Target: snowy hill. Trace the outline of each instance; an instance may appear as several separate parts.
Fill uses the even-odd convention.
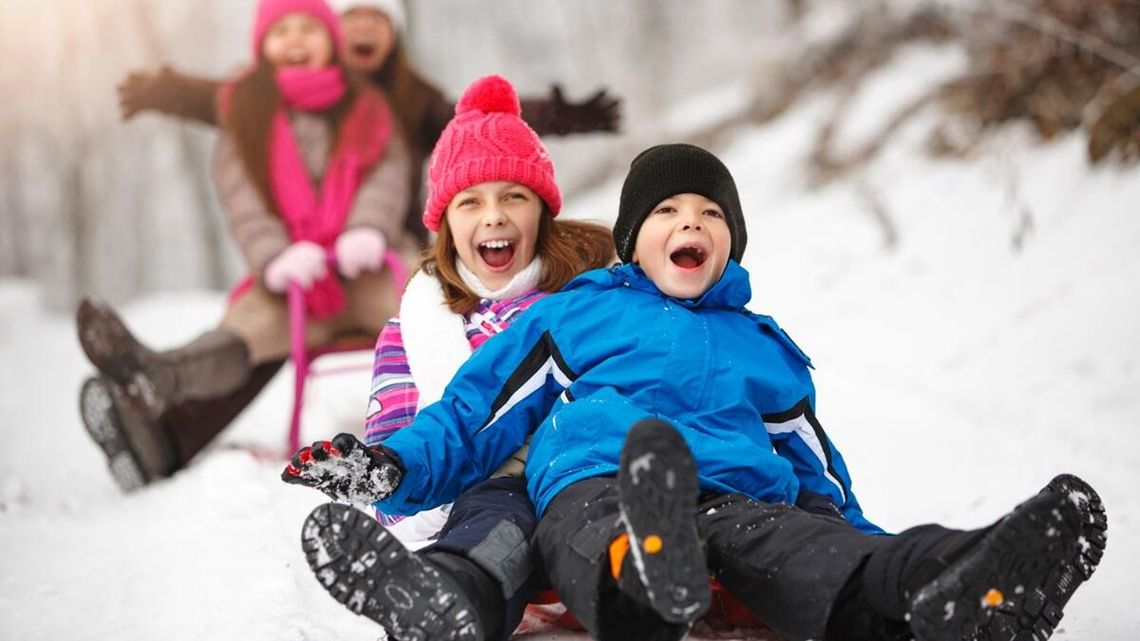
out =
[[[740,185],[751,240],[743,263],[752,272],[755,310],[775,316],[815,361],[819,417],[847,458],[865,513],[889,530],[934,520],[962,528],[986,525],[1062,471],[1078,473],[1099,489],[1110,521],[1108,551],[1096,576],[1073,600],[1055,639],[1130,641],[1140,635],[1131,607],[1140,566],[1140,499],[1135,488],[1140,462],[1140,232],[1140,169],[1089,169],[1079,134],[1040,146],[1011,129],[993,138],[976,159],[951,161],[927,159],[920,148],[930,118],[916,117],[874,163],[819,190],[811,189],[803,166],[815,131],[833,96],[817,94],[769,124],[737,130],[721,152]],[[284,374],[224,436],[223,442],[171,480],[126,497],[119,495],[78,419],[76,393],[87,369],[68,320],[38,310],[37,295],[25,282],[0,282],[0,437],[6,462],[0,474],[0,611],[6,639],[115,639],[372,640],[383,635],[371,622],[347,614],[314,581],[299,550],[299,524],[322,496],[279,482],[280,463],[260,461],[226,444],[253,443],[276,447],[284,438],[291,390]],[[124,309],[126,321],[155,346],[175,345],[221,318],[222,294],[193,292],[146,299]],[[317,382],[306,416],[309,440],[355,425],[364,408],[366,372]],[[876,94],[852,108],[841,135],[857,140],[866,120],[923,81],[904,57],[883,70]],[[609,218],[617,207],[620,177],[569,203],[571,216]],[[935,56],[948,65],[957,64],[951,53],[916,49],[907,56]],[[542,632],[528,639],[576,638]]]

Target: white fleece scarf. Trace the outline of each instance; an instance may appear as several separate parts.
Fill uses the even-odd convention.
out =
[[[461,261],[456,262],[457,271],[464,282],[476,295],[483,299],[498,301],[514,298],[534,289],[537,285],[541,277],[543,264],[541,258],[536,256],[526,268],[514,275],[510,281],[501,289],[492,291]]]
[[[399,315],[404,348],[411,375],[419,393],[417,412],[440,399],[444,390],[456,372],[471,355],[472,350],[465,331],[464,318],[448,309],[439,279],[418,271],[408,283],[401,302]],[[466,285],[481,298],[499,301],[516,297],[534,289],[540,280],[542,272],[542,260],[537,256],[529,265],[513,277],[505,287],[494,291],[489,290],[461,261],[457,261],[457,270]]]

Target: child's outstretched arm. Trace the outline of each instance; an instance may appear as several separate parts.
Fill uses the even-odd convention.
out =
[[[411,425],[393,434],[383,443],[398,455],[406,470],[404,481],[392,496],[377,505],[388,514],[413,513],[452,501],[474,484],[489,477],[500,465],[523,445],[527,437],[545,418],[560,395],[576,376],[554,344],[549,328],[559,326],[556,315],[558,294],[554,294],[537,303],[507,330],[488,341],[461,367],[446,389],[441,400],[423,409]]]
[[[602,132],[613,133],[618,131],[621,117],[620,99],[614,97],[603,88],[587,99],[577,104],[566,99],[560,85],[554,84],[548,98],[530,98],[521,100],[522,117],[540,136],[553,135],[563,136],[572,134]]]
[[[155,71],[131,72],[117,87],[122,118],[127,121],[140,112],[153,111],[214,126],[218,124],[216,97],[222,83],[216,80],[187,75],[164,65]]]

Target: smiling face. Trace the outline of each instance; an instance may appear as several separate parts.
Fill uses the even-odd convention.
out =
[[[344,40],[342,54],[343,61],[353,70],[365,73],[371,73],[381,69],[395,45],[395,35],[390,21],[384,13],[373,7],[353,7],[341,14],[340,22]]]
[[[448,228],[459,258],[490,290],[497,290],[507,285],[513,276],[528,266],[534,257],[539,225],[544,203],[531,189],[516,183],[499,181],[480,183],[457,193],[451,200],[445,212]]]
[[[654,206],[638,231],[632,261],[640,266],[663,294],[680,299],[694,299],[704,294],[719,280],[727,264],[731,249],[731,236],[723,210],[718,204],[703,196],[688,193],[671,196]]]
[[[294,12],[283,16],[272,24],[267,31],[262,42],[262,52],[268,62],[276,68],[290,67],[313,68],[322,68],[329,64],[333,57],[333,44],[331,36],[322,22],[304,13]]]

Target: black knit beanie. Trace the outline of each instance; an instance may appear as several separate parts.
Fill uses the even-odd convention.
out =
[[[731,238],[731,258],[740,263],[747,241],[747,235],[736,185],[729,171],[717,157],[702,148],[687,144],[666,144],[651,147],[640,153],[632,162],[621,192],[618,216],[613,229],[613,234],[618,256],[624,262],[631,262],[639,229],[655,205],[672,196],[684,193],[695,193],[716,202],[724,211]]]

